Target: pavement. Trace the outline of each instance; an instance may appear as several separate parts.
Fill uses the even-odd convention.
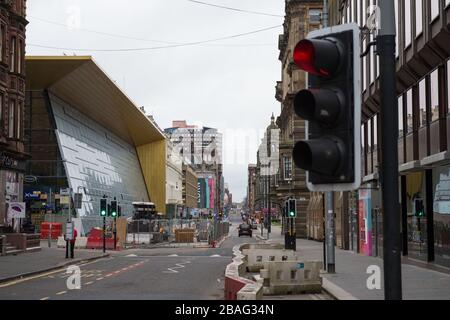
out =
[[[76,264],[85,261],[91,261],[105,257],[102,251],[86,250],[80,250],[76,249],[74,255],[74,259],[65,259],[65,249],[58,249],[55,242],[50,249],[46,241],[41,244],[42,250],[37,252],[23,253],[16,255],[4,256],[0,256],[0,283],[26,277],[61,268],[65,266]]]
[[[323,279],[324,289],[338,300],[384,300],[383,265],[383,259],[376,257],[369,257],[352,252],[336,248],[335,252],[336,260],[336,274],[331,274],[323,273]],[[404,300],[450,300],[450,268],[446,273],[443,267],[438,271],[432,267],[423,267],[409,259],[405,259],[402,264],[403,296]],[[319,242],[301,239],[297,239],[297,251],[301,257],[307,260],[316,260],[323,261],[323,244]],[[378,266],[381,273],[381,284],[380,289],[368,289],[367,282],[372,273],[368,273],[368,267]],[[266,232],[263,237],[257,237],[270,243],[284,243],[284,237],[281,233],[281,227],[273,227],[272,232],[268,238]]]

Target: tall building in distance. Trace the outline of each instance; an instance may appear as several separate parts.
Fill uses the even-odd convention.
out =
[[[224,206],[223,200],[224,192],[224,188],[222,156],[222,135],[216,128],[202,127],[192,125],[188,125],[186,121],[173,121],[172,127],[164,130],[167,135],[174,145],[173,152],[180,154],[184,163],[191,166],[194,170],[198,179],[198,207],[206,214],[215,214],[223,212]]]
[[[450,154],[448,150],[450,143],[450,37],[448,32],[450,24],[450,0],[400,0],[394,1],[397,33],[396,40],[396,73],[398,101],[399,139],[398,138],[399,176],[398,197],[401,203],[399,214],[402,220],[402,254],[413,258],[450,267]],[[381,162],[380,141],[381,124],[379,120],[380,102],[380,70],[378,58],[372,46],[368,55],[361,59],[362,93],[362,168],[363,184],[358,192],[352,195],[349,204],[353,219],[347,220],[343,224],[351,225],[351,246],[353,250],[369,256],[382,256],[383,232],[379,167]],[[368,17],[373,9],[368,1],[335,1],[329,1],[330,25],[356,23],[367,31],[362,36],[361,44],[363,52],[375,36],[374,31],[370,32],[366,27]],[[416,200],[423,201],[425,210],[424,216],[418,216],[415,205]]]
[[[0,1],[0,129],[0,232],[13,228],[11,214],[8,215],[8,210],[13,207],[10,204],[23,202],[23,184],[25,168],[25,161],[28,157],[23,141],[24,137],[23,125],[24,121],[25,87],[25,30],[28,23],[26,19],[26,0]]]

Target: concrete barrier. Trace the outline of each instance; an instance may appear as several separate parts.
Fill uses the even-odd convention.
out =
[[[260,275],[264,280],[264,294],[273,295],[301,294],[304,293],[320,293],[322,290],[322,280],[320,273],[322,262],[318,261],[302,261],[284,261],[283,262],[271,261],[264,263],[264,269],[260,270]]]
[[[267,248],[256,248],[252,249],[244,249],[243,254],[247,256],[247,268],[248,272],[258,272],[264,267],[264,263],[272,261],[272,262],[293,261],[297,261],[297,257],[294,251],[290,250],[279,249]]]
[[[75,248],[82,249],[86,249],[87,245],[88,238],[86,237],[77,237],[75,244]],[[65,248],[66,246],[66,241],[65,241],[63,236],[59,236],[57,242],[57,246],[60,248]]]
[[[253,284],[249,284],[245,285],[242,289],[238,291],[237,296],[237,300],[262,300],[263,296],[263,288],[261,284],[257,283]]]

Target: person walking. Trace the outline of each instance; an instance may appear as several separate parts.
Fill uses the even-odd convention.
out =
[[[77,235],[77,230],[75,227],[73,231],[73,237],[71,241],[70,239],[70,253],[71,259],[74,259],[74,252],[75,246]]]

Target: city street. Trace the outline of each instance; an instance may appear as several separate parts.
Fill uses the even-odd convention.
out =
[[[222,244],[221,248],[211,249],[178,248],[162,249],[134,249],[111,255],[111,257],[80,265],[81,273],[81,290],[68,290],[66,284],[68,276],[64,269],[42,275],[26,280],[0,285],[0,299],[29,299],[36,300],[61,299],[65,300],[82,299],[93,300],[97,299],[162,300],[212,300],[223,299],[223,284],[225,267],[231,260],[233,246],[242,243],[257,242],[256,238],[238,237],[236,229],[237,224],[235,220],[231,229],[231,236]]]
[[[220,248],[167,248],[145,249],[132,249],[116,253],[112,253],[110,257],[79,265],[81,272],[81,290],[69,290],[66,283],[70,274],[66,274],[66,269],[49,272],[26,279],[0,284],[0,300],[149,300],[222,300],[224,295],[224,274],[226,266],[231,262],[233,247],[238,244],[259,242],[257,237],[238,237],[237,230],[241,217],[233,216],[231,221],[230,236],[225,240]],[[276,295],[273,299],[325,300],[332,299],[327,295],[312,294],[308,295],[286,297]]]

